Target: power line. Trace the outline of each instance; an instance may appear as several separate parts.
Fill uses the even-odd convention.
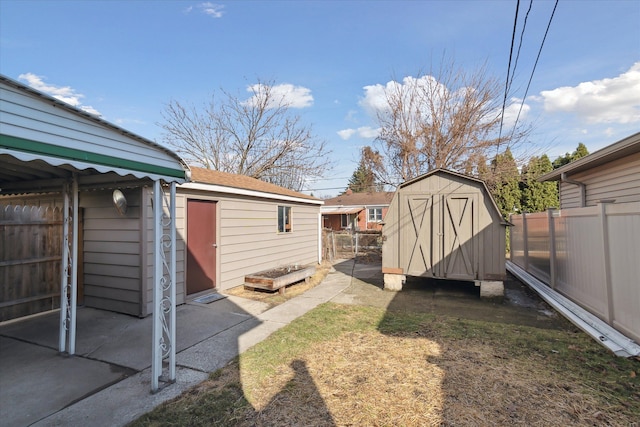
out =
[[[524,36],[527,24],[529,13],[531,12],[533,0],[530,0],[529,7],[526,14],[521,32],[520,37],[517,54],[516,57],[508,86],[508,92],[512,91],[511,90],[511,86],[513,82],[518,64]]]
[[[508,65],[507,76],[505,84],[505,89],[502,108],[501,121],[500,119],[499,135],[497,145],[497,152],[499,148],[502,130],[503,128],[504,114],[506,106],[506,101],[510,85],[511,67],[512,58],[517,26],[518,15],[520,0],[518,0],[516,5],[516,9],[513,27],[511,44]]]
[[[530,76],[518,113],[513,127],[512,134],[515,132],[516,126],[520,116],[524,103],[530,87],[531,82],[537,66],[541,53],[549,31],[550,26],[554,16],[559,0],[556,0],[555,4],[550,17],[545,33],[538,52],[535,63]]]

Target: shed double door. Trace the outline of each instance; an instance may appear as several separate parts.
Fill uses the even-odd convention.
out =
[[[406,194],[402,196],[400,209],[401,225],[400,263],[407,275],[464,280],[475,280],[478,276],[478,265],[479,253],[477,233],[478,223],[478,196],[474,194]]]

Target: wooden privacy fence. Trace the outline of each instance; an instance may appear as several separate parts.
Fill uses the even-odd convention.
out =
[[[11,319],[54,309],[59,307],[61,272],[62,228],[63,214],[59,207],[0,205],[0,278],[2,286],[0,286],[0,322]]]
[[[559,210],[551,209],[547,212],[516,215],[511,216],[512,227],[510,233],[511,261],[624,334],[640,343],[640,202],[629,203],[602,203],[592,207]]]

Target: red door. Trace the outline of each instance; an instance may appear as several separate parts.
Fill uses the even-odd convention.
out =
[[[216,202],[199,200],[187,200],[187,261],[186,282],[187,294],[192,294],[215,288],[216,256]]]

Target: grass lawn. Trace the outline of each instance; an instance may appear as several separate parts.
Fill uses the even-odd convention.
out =
[[[243,354],[228,366],[212,374],[209,379],[190,391],[136,420],[133,426],[290,426],[372,426],[509,425],[574,426],[597,425],[631,426],[640,419],[640,362],[616,357],[591,339],[568,324],[566,330],[551,330],[420,313],[392,312],[377,308],[326,303],[311,311]]]

